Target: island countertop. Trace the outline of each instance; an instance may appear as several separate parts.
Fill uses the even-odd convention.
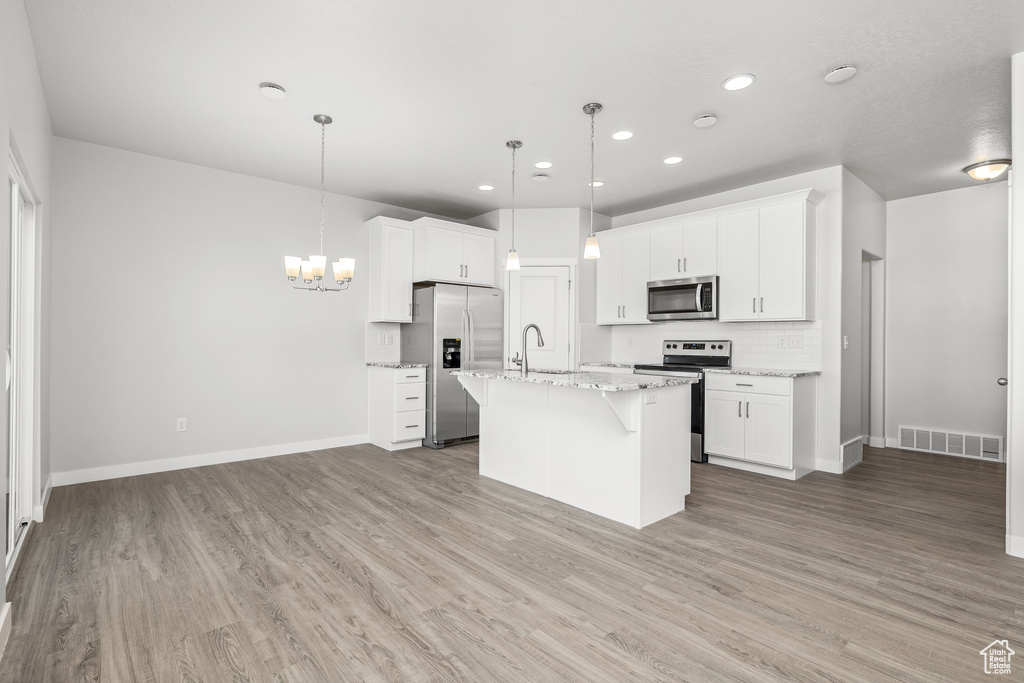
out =
[[[457,376],[501,380],[526,383],[541,384],[564,387],[618,392],[633,391],[691,384],[698,381],[694,378],[640,375],[629,375],[593,372],[567,373],[569,372],[548,373],[532,371],[524,378],[519,370],[453,370],[451,374]]]

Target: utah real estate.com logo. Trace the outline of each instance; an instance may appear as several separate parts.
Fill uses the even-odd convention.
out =
[[[1011,674],[1011,664],[1010,659],[1015,653],[1009,646],[1008,640],[995,640],[979,652],[984,658],[984,670],[985,674]]]

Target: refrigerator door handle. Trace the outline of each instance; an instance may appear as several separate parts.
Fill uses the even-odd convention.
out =
[[[462,313],[461,326],[462,324],[461,357],[461,369],[466,370],[472,369],[471,360],[468,353],[469,343],[469,335],[468,310],[463,309]]]
[[[469,344],[469,356],[471,369],[475,369],[475,328],[473,314],[473,310],[468,310],[469,336],[468,342]]]

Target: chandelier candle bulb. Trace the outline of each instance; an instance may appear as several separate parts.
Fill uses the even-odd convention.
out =
[[[286,275],[289,280],[295,280],[299,274],[301,266],[301,258],[294,256],[285,256],[285,261]]]

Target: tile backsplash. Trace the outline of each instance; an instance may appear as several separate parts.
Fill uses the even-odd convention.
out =
[[[667,339],[704,340],[729,340],[733,342],[732,365],[768,369],[821,370],[821,321],[726,323],[711,321],[681,321],[646,325],[611,326],[611,342],[610,357],[598,358],[587,347],[588,336],[581,331],[580,353],[582,359],[598,361],[603,360],[627,363],[660,363],[662,358],[662,342]]]
[[[380,323],[368,322],[366,326],[365,355],[365,362],[401,362],[401,339],[399,323]],[[383,344],[377,343],[383,340]]]

